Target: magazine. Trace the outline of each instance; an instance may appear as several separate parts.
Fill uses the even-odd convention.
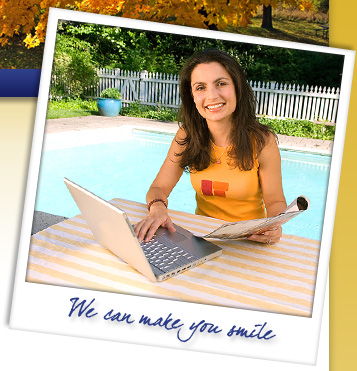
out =
[[[285,211],[276,216],[272,217],[238,222],[226,223],[215,230],[201,237],[207,238],[226,239],[237,239],[246,237],[253,234],[258,234],[272,228],[283,224],[305,211],[310,206],[310,202],[308,198],[304,196],[299,196],[289,205]]]

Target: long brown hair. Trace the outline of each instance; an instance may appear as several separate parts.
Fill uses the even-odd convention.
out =
[[[208,167],[213,160],[211,156],[210,134],[206,120],[199,113],[196,107],[192,96],[191,87],[191,73],[198,64],[216,62],[222,65],[229,74],[233,81],[235,88],[237,104],[232,116],[231,148],[228,154],[233,163],[234,167],[238,166],[240,170],[251,170],[254,165],[254,160],[264,147],[271,129],[264,125],[260,124],[256,117],[255,111],[256,105],[256,101],[254,93],[244,74],[242,68],[236,60],[228,54],[222,51],[213,49],[207,49],[192,55],[183,67],[180,73],[180,92],[182,103],[179,110],[178,121],[181,128],[185,130],[186,137],[181,141],[177,139],[177,143],[186,148],[180,153],[175,154],[180,157],[179,163],[182,168],[188,168],[192,171],[200,171]]]

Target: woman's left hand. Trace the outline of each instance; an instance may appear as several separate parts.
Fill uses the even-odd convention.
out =
[[[249,240],[256,241],[256,242],[268,244],[280,242],[279,241],[282,235],[282,228],[281,226],[277,226],[264,232],[260,234],[254,234],[248,237]]]

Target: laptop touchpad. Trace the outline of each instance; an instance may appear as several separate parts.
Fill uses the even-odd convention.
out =
[[[156,233],[158,236],[166,238],[173,242],[177,243],[179,242],[187,239],[187,237],[180,233],[176,231],[177,232],[170,232],[165,228],[159,228],[157,232]]]

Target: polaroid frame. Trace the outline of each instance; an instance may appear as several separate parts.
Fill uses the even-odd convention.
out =
[[[10,327],[14,329],[123,342],[252,358],[249,363],[260,360],[279,361],[271,363],[275,370],[286,369],[284,362],[306,365],[315,365],[317,361],[321,327],[324,305],[328,304],[326,292],[329,261],[346,126],[355,52],[332,48],[274,40],[144,21],[51,8],[49,17],[33,138],[16,273],[10,321]],[[345,59],[340,94],[340,101],[328,189],[313,312],[311,318],[237,309],[103,292],[25,282],[33,215],[45,125],[49,89],[58,20],[67,20],[154,31],[267,45],[344,55]],[[265,327],[268,335],[261,339],[227,335],[232,326],[250,329]],[[130,314],[135,323],[129,321],[115,322],[103,320],[103,315],[112,309],[113,313]],[[137,324],[144,309],[146,315],[153,319],[163,318],[160,326],[145,326]],[[81,315],[69,316],[72,305],[86,299]],[[188,338],[195,327],[201,320],[207,325],[202,332],[202,325],[187,342],[180,341],[178,334],[180,330],[180,338]],[[175,328],[172,321],[163,325],[168,315],[183,327]],[[239,359],[240,366],[249,362]],[[275,338],[267,339],[274,334]],[[88,312],[83,309],[87,306]]]

